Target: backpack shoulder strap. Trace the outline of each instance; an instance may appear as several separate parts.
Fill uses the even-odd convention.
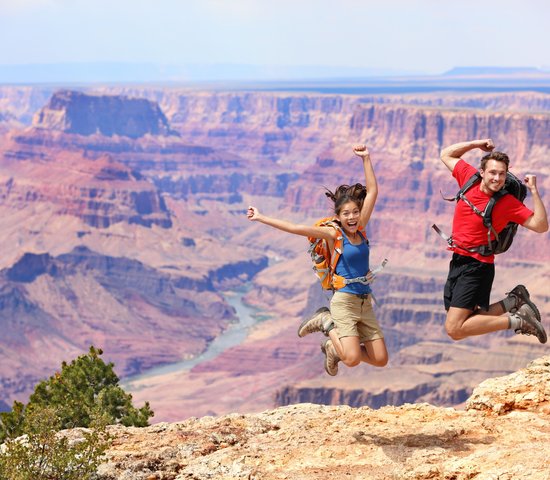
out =
[[[364,228],[362,228],[358,229],[358,231],[368,245],[369,242],[368,237],[367,238],[366,232]]]
[[[331,253],[331,259],[330,268],[331,272],[334,272],[338,261],[342,253],[343,247],[343,234],[342,230],[338,224],[336,222],[331,226],[337,230],[338,234],[334,242],[334,247]]]
[[[495,205],[498,200],[509,193],[504,189],[502,189],[497,192],[493,194],[493,195],[487,204],[483,212],[483,222],[485,227],[492,229],[492,212]],[[496,236],[496,231],[495,234]],[[498,234],[497,237],[498,239]]]
[[[446,197],[440,192],[443,199],[447,201],[457,201],[462,198],[464,195],[472,186],[481,181],[481,176],[479,172],[480,171],[476,171],[463,185],[456,194],[452,197]]]
[[[456,198],[457,200],[463,196],[472,186],[481,181],[481,175],[479,171],[476,171],[464,184],[456,194]]]

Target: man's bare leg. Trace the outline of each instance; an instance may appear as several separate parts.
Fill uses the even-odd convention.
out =
[[[455,307],[450,307],[448,311],[445,326],[448,335],[454,340],[460,340],[472,336],[481,335],[489,333],[508,329],[510,325],[509,317],[502,315],[503,311],[502,307],[497,304],[492,304],[488,311],[473,311],[468,309]],[[500,312],[500,315],[495,313]]]
[[[504,300],[491,304],[488,310],[484,310],[478,309],[474,311],[467,309],[454,307],[450,307],[447,314],[446,327],[447,332],[452,339],[457,340],[469,337],[507,329],[511,328],[510,318],[503,315],[508,312],[505,308],[506,297]],[[516,299],[510,299],[511,305],[517,305]],[[536,307],[530,302],[533,307],[536,312]]]

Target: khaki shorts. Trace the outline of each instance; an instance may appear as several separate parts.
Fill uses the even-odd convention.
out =
[[[330,308],[331,315],[335,325],[335,329],[339,338],[351,336],[359,337],[360,343],[385,338],[376,319],[372,305],[372,296],[368,295],[365,299],[357,295],[336,291],[331,299]]]

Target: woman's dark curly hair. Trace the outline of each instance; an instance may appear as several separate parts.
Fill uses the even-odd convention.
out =
[[[325,195],[334,202],[334,214],[339,215],[343,205],[351,201],[354,202],[360,210],[366,195],[366,187],[359,183],[354,184],[356,185],[341,185],[333,192],[327,189],[326,190]]]

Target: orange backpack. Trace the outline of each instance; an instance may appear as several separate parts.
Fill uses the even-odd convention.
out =
[[[334,217],[326,217],[314,223],[314,226],[319,226],[323,227],[330,226],[338,231],[338,235],[334,243],[334,249],[330,251],[327,241],[319,238],[307,237],[310,244],[308,251],[310,253],[313,264],[313,270],[319,279],[321,283],[322,288],[326,290],[337,290],[343,288],[346,284],[346,280],[334,272],[338,261],[342,253],[343,245],[343,237],[341,227]],[[365,239],[368,242],[364,229],[360,229],[359,232]]]

